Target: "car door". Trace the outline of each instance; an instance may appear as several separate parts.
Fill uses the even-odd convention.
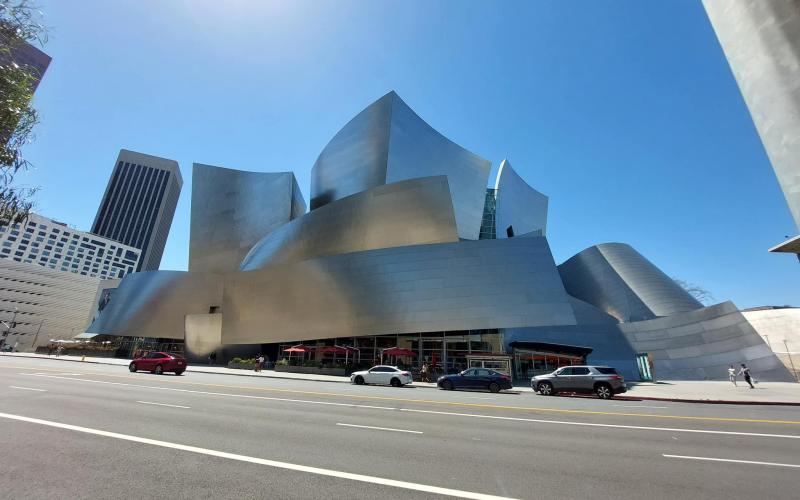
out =
[[[151,364],[150,353],[149,353],[140,357],[140,359],[135,363],[137,363],[137,367],[142,370],[151,370],[152,368]]]
[[[476,369],[472,368],[474,369],[469,369],[462,372],[456,377],[454,377],[455,386],[459,388],[470,389],[475,388],[476,384],[475,380],[476,374]]]
[[[389,380],[388,375],[389,375],[388,371],[391,368],[380,366],[371,369],[368,374],[367,383],[376,384],[387,384]]]
[[[564,367],[555,372],[557,376],[553,377],[552,381],[556,389],[568,391],[573,390],[571,386],[572,384],[572,367]]]
[[[163,353],[158,352],[154,352],[148,356],[150,364],[149,367],[150,370],[155,370],[157,365],[162,365],[162,369],[165,364],[165,357]]]
[[[492,380],[492,375],[491,371],[487,369],[480,368],[475,370],[474,385],[475,389],[487,389]]]
[[[588,367],[572,367],[573,374],[572,375],[572,383],[576,391],[588,392],[593,390],[593,377]]]

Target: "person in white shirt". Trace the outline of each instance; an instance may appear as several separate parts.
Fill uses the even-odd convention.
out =
[[[733,364],[728,368],[729,380],[734,384],[732,385],[737,386],[736,377],[736,370]]]

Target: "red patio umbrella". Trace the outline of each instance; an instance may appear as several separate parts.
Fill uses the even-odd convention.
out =
[[[301,344],[297,344],[299,345],[292,346],[283,350],[283,352],[288,352],[291,360],[292,353],[303,353],[304,358],[305,353],[313,351],[315,348],[310,346],[306,346]]]

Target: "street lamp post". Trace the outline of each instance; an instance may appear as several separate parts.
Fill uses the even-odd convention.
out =
[[[796,380],[800,381],[800,379],[793,363],[792,357],[791,356],[791,352],[789,351],[788,344],[786,339],[782,339],[786,350],[787,355],[789,359],[793,374]]]
[[[7,328],[4,334],[2,339],[0,339],[0,350],[5,346],[7,337],[11,334],[12,330],[16,327],[16,318],[18,313],[18,309],[15,305],[12,319],[10,323],[2,322],[3,325]]]

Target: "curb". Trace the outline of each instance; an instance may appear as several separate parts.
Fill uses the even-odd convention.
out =
[[[625,401],[636,401],[640,400],[651,401],[677,402],[684,403],[709,404],[726,405],[747,405],[770,406],[800,406],[800,402],[761,401],[747,401],[725,400],[695,399],[670,398],[626,396],[615,396],[614,399]]]
[[[613,398],[621,401],[657,401],[702,404],[731,405],[772,406],[789,406],[800,407],[800,402],[762,401],[711,400],[707,399],[667,398],[660,397],[618,395]],[[211,372],[200,370],[192,370],[191,366],[187,366],[186,372],[211,374],[229,376],[235,376],[266,379],[274,379],[331,383],[350,383],[349,380],[333,380],[306,378],[299,378],[276,375],[264,376],[252,375],[248,373],[235,373],[233,368],[231,372]],[[59,358],[45,358],[41,356],[36,356],[21,354],[16,354],[8,357],[34,359],[49,359],[61,361],[119,366],[126,365],[95,360],[86,360]],[[439,389],[434,385],[413,385],[417,388],[430,389]],[[555,397],[586,398],[592,396],[574,395],[559,395]],[[512,390],[517,390],[516,386]]]

